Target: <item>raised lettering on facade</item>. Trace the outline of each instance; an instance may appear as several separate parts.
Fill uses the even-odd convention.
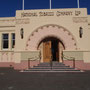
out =
[[[76,12],[70,11],[54,11],[56,12],[50,11],[41,11],[39,12],[29,12],[25,13],[27,12],[22,12],[21,15],[21,17],[40,17],[44,16],[42,17],[49,16],[58,16],[56,17],[63,16],[73,16],[71,15],[79,16],[81,13],[81,11],[74,11]]]

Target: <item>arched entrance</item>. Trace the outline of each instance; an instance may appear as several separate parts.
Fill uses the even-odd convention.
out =
[[[45,61],[43,60],[48,54],[46,56],[42,56],[44,55],[43,52],[43,51],[47,53],[48,52],[44,50],[44,48],[52,48],[52,46],[56,54],[56,52],[54,48],[56,48],[54,47],[58,48],[58,45],[66,50],[76,50],[77,48],[77,44],[75,39],[71,32],[63,27],[58,25],[50,24],[49,25],[45,25],[40,27],[33,31],[29,37],[27,42],[26,45],[26,50],[31,51],[37,51],[38,49],[38,45],[41,51],[42,54],[41,55],[42,59],[41,57],[41,62]],[[61,53],[59,49],[58,50],[58,51],[60,55],[59,59],[60,61],[62,57],[61,56],[62,51]],[[43,40],[43,43],[39,46],[40,42],[42,42]],[[52,51],[48,51],[49,55],[50,53]],[[55,58],[57,57],[55,55],[54,60],[56,60]],[[47,61],[48,63],[48,58],[45,62]],[[53,39],[56,39],[54,40],[56,41],[52,40]],[[45,39],[49,38],[48,39],[48,40]],[[43,49],[41,49],[42,48],[43,46]],[[52,38],[51,40],[51,36]],[[51,56],[47,56],[49,57]],[[50,42],[49,40],[50,39]],[[54,44],[55,43],[57,44]]]
[[[39,50],[43,52],[41,52],[42,55],[42,59],[43,57],[42,61],[45,62],[55,61],[62,62],[63,59],[62,58],[63,51],[65,48],[63,44],[58,38],[52,37],[47,37],[41,41],[38,47]]]

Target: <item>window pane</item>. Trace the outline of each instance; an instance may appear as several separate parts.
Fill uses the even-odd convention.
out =
[[[3,34],[3,39],[8,39],[8,34]]]
[[[12,40],[12,48],[16,47],[15,46],[15,40]]]
[[[12,39],[15,39],[15,34],[13,32],[12,37]]]
[[[3,48],[6,49],[8,48],[8,40],[4,40],[3,43]]]
[[[3,49],[8,49],[9,45],[9,39],[8,41],[9,35],[7,34],[3,34],[2,41],[3,45]]]

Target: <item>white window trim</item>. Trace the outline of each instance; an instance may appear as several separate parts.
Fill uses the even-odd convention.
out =
[[[2,33],[2,40],[1,44],[2,42],[1,46],[1,50],[8,51],[9,49],[9,33]],[[4,49],[6,48],[3,48],[3,34],[8,34],[8,48]]]

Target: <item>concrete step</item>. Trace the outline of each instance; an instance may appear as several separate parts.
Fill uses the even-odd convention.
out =
[[[52,64],[58,65],[56,64],[62,65],[66,65],[62,63],[54,63],[52,62]],[[51,64],[51,63],[40,63],[40,65],[46,65]]]
[[[50,65],[55,66],[65,66],[65,64],[61,63],[57,62],[59,63],[55,63],[51,62],[53,63],[41,63],[37,66],[52,66]]]
[[[27,70],[25,70],[23,71],[30,72],[36,72],[34,71],[39,72],[81,72],[81,71],[74,68],[69,67],[71,66],[66,66],[65,64],[57,62],[52,62],[52,68],[50,63],[41,63],[37,66],[34,66],[34,67]]]
[[[63,64],[40,64],[37,66],[51,66],[49,65],[56,66],[66,66]]]
[[[32,69],[52,69],[50,68],[55,69],[73,69],[75,68],[65,67],[35,67],[33,68],[29,68]]]
[[[80,73],[85,71],[52,71],[54,70],[46,71],[22,71],[24,70],[20,71],[21,72],[30,72],[34,73],[32,72],[39,73],[48,73],[46,72],[51,73],[51,72],[54,73],[58,73],[56,72],[63,73],[71,73],[69,72],[73,73],[80,72]]]
[[[60,66],[51,66],[53,67],[67,67],[67,68],[71,66],[69,66],[59,65]],[[41,68],[46,67],[51,67],[50,65],[48,66],[33,66],[36,67],[43,67]]]
[[[53,66],[54,65],[64,65],[66,64],[60,63],[52,63]],[[38,65],[50,65],[51,63],[41,63]]]
[[[57,64],[56,65],[52,64],[42,65],[39,64],[38,66],[52,66],[50,65],[55,66],[66,66],[62,64],[61,65]]]
[[[31,69],[27,70],[24,71],[81,71],[79,70],[71,69],[73,70],[69,69],[37,69],[39,70],[35,69]]]

